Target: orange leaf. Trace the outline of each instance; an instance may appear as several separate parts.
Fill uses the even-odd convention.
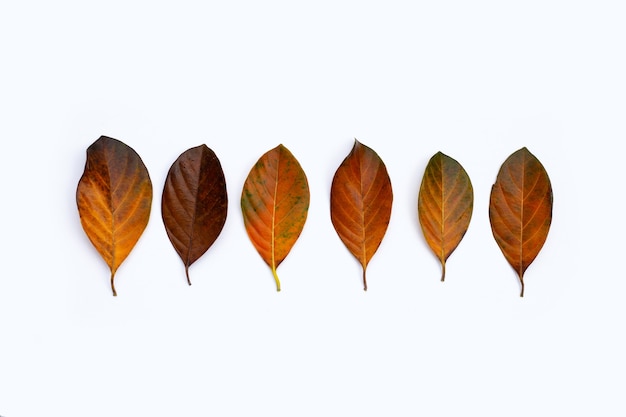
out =
[[[473,188],[469,177],[464,169],[457,161],[438,151],[430,160],[425,170],[418,197],[418,216],[425,239],[432,250],[439,259],[442,266],[441,282],[445,280],[445,262],[461,241],[468,228],[472,214],[473,206]]]
[[[241,200],[241,206],[246,230],[251,241],[258,252],[271,269],[277,285],[277,290],[280,291],[280,282],[276,273],[276,269],[288,254],[298,238],[304,226],[307,216],[310,198],[309,188],[306,176],[299,163],[287,148],[281,144],[263,155],[252,168],[244,184]]]
[[[77,186],[77,203],[82,226],[88,237],[111,270],[111,284],[113,295],[117,295],[114,284],[114,277],[118,268],[132,250],[148,223],[152,198],[152,185],[146,168],[138,154],[124,143],[112,138],[102,136],[87,149],[87,158],[84,172]]]
[[[361,264],[363,271],[363,289],[367,291],[366,269],[369,262],[381,243],[387,229],[390,218],[393,197],[391,183],[385,165],[375,151],[355,140],[354,146],[337,170],[334,176],[331,188],[331,218],[333,225],[341,240]]]
[[[169,239],[185,265],[185,271],[188,283],[191,285],[188,268],[206,252],[215,241],[221,232],[225,223],[227,214],[227,192],[224,174],[219,160],[213,151],[205,145],[200,145],[183,152],[172,165],[167,176],[162,197],[162,216]]]
[[[493,235],[504,256],[519,276],[521,287],[520,297],[524,295],[524,272],[537,256],[545,241],[551,224],[553,199],[551,183],[547,173],[540,161],[524,147],[508,157],[501,167],[491,192],[489,214]]]

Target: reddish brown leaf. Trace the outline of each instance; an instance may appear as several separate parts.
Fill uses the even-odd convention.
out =
[[[504,256],[519,276],[521,287],[520,297],[524,295],[524,272],[537,256],[545,241],[551,224],[553,199],[551,183],[547,173],[540,161],[524,147],[511,155],[503,164],[500,169],[495,183],[492,187],[489,210],[489,214],[493,235]]]
[[[304,226],[307,216],[310,198],[309,188],[306,176],[299,163],[287,148],[282,144],[263,155],[252,168],[244,184],[241,200],[241,206],[246,230],[251,241],[258,252],[271,269],[277,285],[277,290],[280,291],[280,282],[276,273],[276,269],[288,254],[298,238]]]
[[[375,151],[355,140],[354,146],[337,170],[334,176],[331,188],[331,219],[334,227],[340,238],[349,250],[361,264],[363,271],[363,289],[367,291],[366,269],[369,262],[381,243],[387,229],[390,218],[393,196],[391,184],[385,165]]]
[[[146,168],[138,154],[131,148],[122,142],[108,137],[102,136],[87,149],[87,158],[84,172],[77,186],[77,204],[82,225],[89,239],[111,269],[111,284],[113,295],[117,295],[114,284],[114,277],[118,268],[132,250],[148,223],[152,198],[152,185]]]
[[[440,261],[442,266],[442,272],[441,281],[444,281],[446,260],[459,244],[468,228],[473,210],[473,188],[469,177],[464,169],[457,161],[438,151],[430,160],[425,170],[418,197],[418,216],[424,236],[428,244]]]
[[[184,263],[187,280],[190,286],[189,266],[202,256],[215,241],[221,232],[225,223],[227,214],[227,194],[224,174],[220,163],[214,152],[205,145],[201,145],[183,152],[172,165],[167,176],[162,197],[162,216],[168,236],[176,251]]]

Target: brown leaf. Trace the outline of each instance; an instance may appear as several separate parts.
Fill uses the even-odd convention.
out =
[[[310,198],[309,188],[306,176],[299,163],[287,148],[281,144],[263,155],[252,168],[244,184],[241,200],[241,206],[246,230],[251,241],[258,252],[271,269],[277,285],[277,290],[280,291],[280,282],[276,273],[276,269],[288,254],[298,238],[304,226],[307,216]]]
[[[545,241],[551,224],[553,199],[551,183],[547,173],[540,161],[524,147],[509,156],[500,169],[495,183],[492,187],[489,210],[489,214],[493,235],[504,256],[519,276],[521,287],[520,297],[524,295],[524,272],[537,256]]]
[[[114,277],[118,268],[132,250],[148,223],[152,198],[152,186],[147,169],[137,153],[121,141],[102,136],[87,149],[87,158],[84,172],[77,186],[77,204],[82,225],[89,239],[106,262],[111,270],[111,284],[113,295],[117,295],[114,284]]]
[[[390,218],[393,196],[391,184],[385,165],[375,151],[355,140],[354,147],[338,168],[334,176],[331,188],[331,219],[334,227],[340,238],[349,250],[361,264],[363,271],[363,289],[367,291],[366,269],[369,262],[381,243],[387,229]]]
[[[468,228],[472,214],[473,206],[473,188],[469,177],[464,169],[457,161],[438,151],[430,160],[425,170],[418,197],[418,216],[425,239],[432,250],[439,259],[442,266],[441,282],[445,279],[445,265],[447,259],[456,248],[462,239]]]
[[[187,280],[190,286],[189,266],[202,256],[215,241],[221,232],[225,223],[227,214],[227,194],[224,174],[220,163],[214,152],[205,145],[200,145],[183,152],[172,165],[167,176],[162,197],[162,218],[169,238],[176,251],[184,263]]]

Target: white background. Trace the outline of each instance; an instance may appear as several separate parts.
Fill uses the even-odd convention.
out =
[[[626,375],[623,174],[620,143],[626,135],[626,9],[620,1],[443,1],[434,2],[296,1],[154,2],[5,1],[0,7],[1,252],[0,295],[0,415],[6,417],[73,416],[434,416],[625,415]],[[82,232],[75,201],[76,186],[84,167],[86,148],[102,134],[120,139],[140,153],[155,185],[152,215],[144,235],[117,273],[117,299],[110,293],[108,268]],[[308,221],[299,240],[279,270],[284,290],[277,294],[271,274],[246,237],[239,206],[241,187],[255,160],[282,142],[299,160],[309,179],[311,199]],[[161,191],[168,168],[181,152],[204,142],[219,156],[228,182],[229,208],[227,223],[215,245],[190,269],[193,286],[186,285],[183,265],[168,241],[160,216]],[[518,279],[493,240],[488,219],[488,194],[502,161],[524,145],[546,166],[554,188],[554,217],[547,243],[526,274],[526,297],[520,299]],[[368,269],[369,291],[362,291],[360,267],[335,234],[329,215],[329,192],[333,174],[356,138],[377,151],[387,166],[394,188],[394,205],[388,233]],[[428,159],[439,150],[457,159],[469,173],[475,189],[474,216],[465,238],[449,260],[446,283],[439,282],[440,267],[421,236],[416,213],[417,191]]]

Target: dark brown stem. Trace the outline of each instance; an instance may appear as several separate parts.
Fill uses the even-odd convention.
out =
[[[367,291],[367,287],[366,274],[366,268],[363,268],[363,277],[364,291]]]
[[[114,278],[115,272],[113,272],[112,271],[110,280],[111,282],[111,286],[113,294],[113,296],[117,296],[116,289],[115,291]]]
[[[524,295],[524,283],[523,278],[520,278],[521,286],[521,290],[520,297],[523,297]]]
[[[185,271],[187,280],[189,285],[191,286],[191,283],[189,275],[188,267],[189,266],[185,265]]]
[[[442,269],[441,282],[444,282],[445,278],[446,270],[445,264],[445,260],[442,259],[441,261]]]

